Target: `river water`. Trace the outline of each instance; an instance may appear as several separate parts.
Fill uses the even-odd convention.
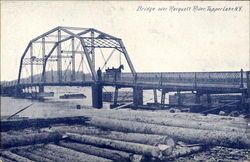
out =
[[[27,99],[22,99],[10,97],[1,97],[1,117],[9,116],[15,113],[28,105],[32,104],[33,105],[23,111],[18,114],[19,117],[37,118],[60,117],[69,116],[73,116],[78,115],[78,110],[76,109],[76,105],[81,105],[82,108],[92,108],[91,89],[90,87],[45,87],[45,92],[54,92],[54,97],[46,97],[46,100],[43,102],[35,100]],[[88,97],[81,99],[61,99],[58,97],[65,94],[69,94],[72,93],[82,93]],[[144,90],[143,94],[143,98],[144,102],[153,102],[153,91]],[[114,87],[105,87],[102,91],[109,91],[114,92]],[[110,103],[104,102],[103,105],[103,109],[109,109]],[[132,91],[132,89],[127,88],[126,90],[125,88],[119,90],[124,91]],[[160,101],[160,94],[158,91],[158,101]],[[166,104],[168,101],[168,96],[166,96]]]

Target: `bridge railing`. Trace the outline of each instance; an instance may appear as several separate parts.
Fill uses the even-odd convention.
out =
[[[212,86],[221,85],[238,87],[242,87],[242,88],[247,86],[247,78],[246,73],[248,72],[234,71],[230,71],[228,72],[173,72],[155,73],[151,72],[143,73],[137,73],[136,82],[136,83],[140,84],[155,84],[160,85],[175,84],[191,86],[197,87],[200,86]],[[113,77],[106,78],[104,74],[104,81],[112,82],[129,83],[134,83],[135,81],[133,75],[130,73],[121,73],[121,77]]]
[[[141,73],[137,73],[136,81],[131,73],[121,73],[121,75],[114,77],[106,77],[105,73],[103,73],[103,81],[116,83],[131,84],[135,83],[142,84],[166,85],[195,86],[193,87],[205,86],[216,86],[216,85],[233,87],[240,88],[247,88],[247,72],[249,75],[249,71],[230,71],[228,72],[169,72],[157,73],[151,72]],[[93,81],[91,75],[86,75],[85,78],[79,77],[74,81],[68,80],[64,80],[61,82],[88,82]],[[17,81],[11,81],[9,82],[4,82],[0,84],[3,86],[15,86],[17,83]],[[26,78],[21,80],[21,84],[30,84],[30,79]],[[47,80],[46,83],[57,83],[57,80]],[[34,83],[44,83],[38,78],[34,80]]]
[[[51,75],[51,72],[50,74],[46,74],[45,80],[44,82],[41,78],[41,75],[37,75],[33,77],[33,82],[31,82],[31,78],[30,77],[26,78],[24,78],[20,79],[20,84],[35,84],[52,83],[59,83],[58,78],[56,76],[56,72],[54,72],[54,75]],[[67,75],[67,77],[64,77],[61,81],[60,83],[64,83],[79,82],[89,82],[93,81],[92,78],[91,74],[88,74],[84,75],[81,73],[76,75],[74,81],[71,76],[72,75]]]
[[[4,87],[9,87],[16,86],[17,85],[17,81],[15,80],[13,81],[9,81],[1,82],[1,86]]]

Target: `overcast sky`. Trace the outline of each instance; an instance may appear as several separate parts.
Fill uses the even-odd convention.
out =
[[[141,72],[196,71],[218,71],[241,70],[239,69],[249,70],[249,2],[149,2],[128,2],[124,1],[120,2],[89,2],[77,1],[73,2],[57,1],[50,2],[43,1],[37,2],[25,1],[17,2],[9,1],[7,2],[1,2],[1,80],[9,80],[16,79],[18,71],[20,58],[29,41],[35,37],[57,26],[65,26],[88,27],[95,28],[122,39],[135,67],[136,71]],[[214,12],[206,11],[193,11],[193,5],[207,9],[208,6],[220,8],[229,7],[236,9],[234,7],[242,7],[240,11],[218,11]],[[169,11],[170,6],[181,8],[191,7],[191,11]],[[138,6],[147,7],[154,7],[155,11],[136,11]],[[164,11],[157,11],[160,6],[169,9]]]

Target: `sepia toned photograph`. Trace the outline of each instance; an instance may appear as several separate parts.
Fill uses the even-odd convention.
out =
[[[26,161],[47,162],[106,162],[110,161],[119,162],[203,162],[248,162],[250,158],[250,113],[250,1],[244,1],[1,1],[1,66],[0,81],[1,135],[0,162]]]

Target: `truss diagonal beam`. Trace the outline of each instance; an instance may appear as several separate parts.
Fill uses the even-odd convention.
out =
[[[115,51],[115,48],[110,54],[102,67],[101,70],[106,66],[107,62],[108,62]]]
[[[63,28],[60,30],[64,31],[64,32],[69,34],[79,39],[81,43],[83,49],[87,59],[87,61],[89,65],[92,75],[93,80],[96,81],[97,81],[97,75],[94,69],[91,58],[90,59],[90,54],[86,47],[85,43],[81,38],[81,37],[71,32],[66,29]]]
[[[119,40],[120,46],[121,46],[122,52],[124,55],[130,68],[134,78],[136,77],[136,72],[131,60],[123,43],[122,40]]]

